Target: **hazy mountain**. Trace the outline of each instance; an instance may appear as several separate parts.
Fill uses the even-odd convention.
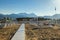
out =
[[[0,19],[1,19],[6,15],[1,14],[0,15]]]
[[[19,14],[14,14],[6,15],[0,14],[0,19],[4,17],[6,17],[17,18],[29,17],[36,17],[38,16],[33,13],[28,14],[26,13],[17,13]],[[42,16],[45,18],[57,19],[60,19],[60,14],[56,14],[52,16]],[[41,15],[40,17],[42,17]]]
[[[0,18],[6,17],[17,18],[28,17],[38,17],[33,13],[29,14],[25,13],[17,13],[19,14],[14,14],[6,15],[0,14]]]
[[[45,18],[51,18],[53,16],[42,16]]]
[[[55,19],[60,19],[60,14],[56,14],[52,16],[44,16],[44,18],[48,18]]]
[[[21,13],[17,14],[10,14],[9,17],[16,18],[28,17],[36,17],[36,15],[34,14],[30,14],[24,13]]]
[[[54,19],[60,19],[60,14],[56,14],[52,16]]]

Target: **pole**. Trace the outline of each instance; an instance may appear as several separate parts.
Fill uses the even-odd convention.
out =
[[[37,19],[37,23],[39,26],[38,20],[38,16]]]
[[[56,13],[56,6],[55,8],[55,15]],[[56,25],[57,23],[57,19],[55,19],[56,21]]]

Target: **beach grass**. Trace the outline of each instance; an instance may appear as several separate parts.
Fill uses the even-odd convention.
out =
[[[0,29],[0,40],[11,40],[11,39],[14,35],[20,26],[20,24],[12,24],[10,27],[10,25]]]
[[[26,37],[25,35],[25,40],[60,40],[60,29],[50,28],[51,27],[43,28],[38,28],[37,26],[29,24],[28,22],[25,26],[25,31]],[[43,26],[42,25],[42,27],[43,27]]]

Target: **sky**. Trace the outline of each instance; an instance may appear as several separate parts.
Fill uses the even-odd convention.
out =
[[[23,13],[29,13],[27,14],[33,13],[37,15],[38,16],[43,16],[48,15],[46,16],[51,16],[55,14],[60,14],[60,7],[59,3],[60,5],[60,0],[0,0],[0,14],[9,14],[16,13],[14,14]],[[55,9],[56,7],[56,11],[55,13]]]

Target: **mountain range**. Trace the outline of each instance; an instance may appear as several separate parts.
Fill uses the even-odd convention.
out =
[[[28,14],[26,13],[19,13],[17,14],[10,14],[8,15],[0,14],[0,19],[4,17],[16,18],[20,18],[27,17],[39,17],[33,13]],[[56,14],[52,16],[43,16],[45,18],[56,19],[60,19],[60,14]],[[41,17],[42,17],[42,16],[38,16]]]
[[[0,14],[0,18],[7,17],[14,18],[18,18],[29,17],[36,17],[38,16],[33,13],[28,14],[26,13],[19,13],[17,14],[10,14],[8,15]]]
[[[44,16],[44,18],[56,19],[60,19],[60,14],[55,14],[52,16]]]

